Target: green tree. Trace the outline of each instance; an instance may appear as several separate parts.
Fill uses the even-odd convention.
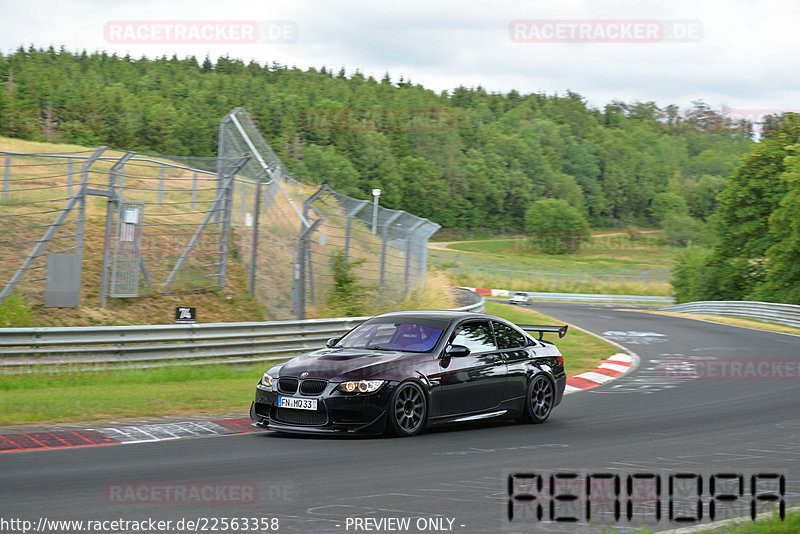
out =
[[[353,196],[363,196],[363,192],[358,187],[359,176],[357,171],[349,160],[344,156],[338,153],[334,146],[320,146],[309,144],[303,148],[303,158],[298,167],[298,174],[306,179],[316,183],[326,183],[336,191]]]
[[[777,208],[770,217],[770,231],[776,242],[767,251],[767,270],[765,283],[755,291],[755,298],[794,304],[800,304],[800,242],[800,145],[791,145],[786,147],[786,151],[791,154],[784,159],[785,172],[780,175],[781,181],[787,186],[787,192]]]
[[[543,199],[533,203],[525,214],[525,229],[532,234],[532,243],[545,252],[552,254],[570,253],[576,251],[581,243],[589,239],[589,225],[579,210],[569,204],[566,200],[556,199]]]
[[[655,195],[649,208],[650,214],[654,221],[660,225],[664,223],[665,218],[670,215],[677,216],[688,216],[688,206],[685,198],[675,193],[669,192],[663,192]]]
[[[708,244],[711,238],[708,234],[706,223],[690,216],[684,212],[683,214],[677,213],[667,213],[662,220],[665,233],[665,244],[677,247],[685,247],[694,244]]]
[[[707,266],[712,256],[712,249],[706,247],[694,246],[685,249],[679,254],[672,270],[672,277],[671,282],[674,289],[676,302],[681,303],[708,299],[709,295],[713,294],[716,281],[710,278]]]

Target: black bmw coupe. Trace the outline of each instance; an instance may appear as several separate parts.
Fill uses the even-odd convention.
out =
[[[340,338],[330,338],[326,347],[269,368],[257,385],[255,400],[251,405],[250,416],[256,425],[276,431],[295,433],[360,433],[411,436],[430,426],[449,423],[498,418],[511,418],[522,422],[543,423],[562,400],[566,382],[563,359],[556,346],[542,339],[544,332],[556,332],[562,338],[567,326],[518,326],[500,318],[482,314],[451,311],[410,311],[384,314],[369,319]],[[527,331],[539,332],[538,338],[528,335]]]

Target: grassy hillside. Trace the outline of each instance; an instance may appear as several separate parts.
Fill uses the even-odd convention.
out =
[[[632,235],[621,232],[595,232],[589,241],[581,245],[577,253],[558,255],[546,254],[531,247],[525,237],[487,240],[430,243],[430,261],[450,276],[458,286],[506,288],[516,290],[655,295],[670,295],[672,291],[668,272],[680,250],[663,245],[662,231],[647,231]]]

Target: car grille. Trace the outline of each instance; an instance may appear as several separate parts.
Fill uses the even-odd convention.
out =
[[[307,395],[316,395],[322,393],[327,386],[327,382],[324,380],[304,380],[300,385],[300,393]]]
[[[285,393],[292,394],[296,393],[298,386],[298,379],[294,378],[279,378],[278,383],[278,387],[279,391]]]
[[[313,426],[316,425],[324,425],[327,421],[327,416],[325,412],[320,410],[315,411],[301,410],[285,408],[281,408],[275,407],[271,419],[280,422],[289,424]]]

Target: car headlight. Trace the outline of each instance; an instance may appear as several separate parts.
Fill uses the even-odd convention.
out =
[[[373,392],[380,388],[384,381],[385,380],[361,380],[357,381],[346,381],[340,384],[337,388],[340,391],[351,394],[358,393],[368,393]]]
[[[266,372],[262,375],[261,384],[265,387],[272,388],[273,386],[273,377],[269,374]]]

